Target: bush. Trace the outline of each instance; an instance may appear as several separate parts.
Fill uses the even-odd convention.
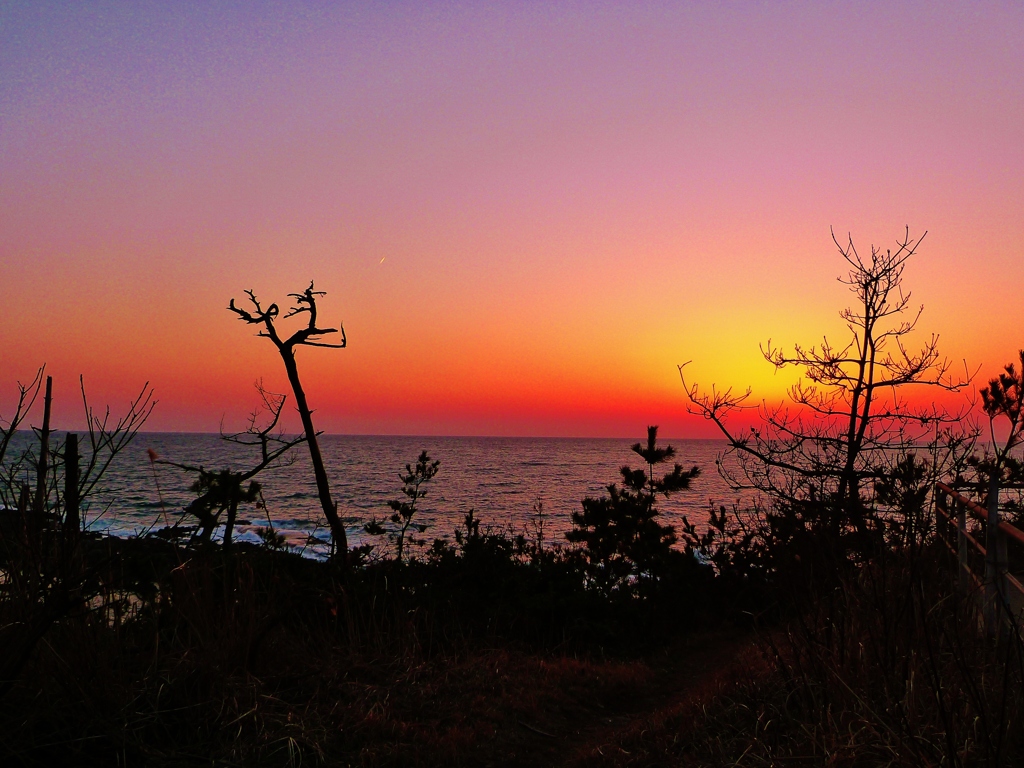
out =
[[[668,497],[671,493],[688,488],[691,480],[700,474],[697,466],[685,471],[680,464],[675,464],[672,471],[656,479],[653,467],[675,456],[673,446],[657,447],[657,426],[649,426],[647,444],[635,443],[631,449],[647,462],[646,469],[634,469],[624,465],[620,470],[623,480],[621,487],[613,483],[607,487],[608,496],[599,498],[584,498],[581,512],[572,513],[573,530],[565,535],[570,542],[582,545],[581,553],[585,564],[588,581],[607,596],[617,592],[630,592],[637,595],[649,594],[666,575],[671,564],[678,561],[672,548],[677,541],[674,527],[659,524],[655,498],[660,493]]]

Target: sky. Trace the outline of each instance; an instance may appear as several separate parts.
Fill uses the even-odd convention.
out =
[[[838,313],[849,301],[831,231],[862,249],[928,233],[904,275],[925,336],[938,332],[941,352],[986,380],[1024,344],[1016,311],[1024,278],[1024,7],[1017,3],[532,3],[0,3],[0,415],[7,417],[16,386],[44,363],[54,379],[56,426],[81,428],[80,374],[94,403],[119,412],[147,380],[160,401],[148,429],[207,432],[240,426],[256,402],[255,379],[286,393],[284,368],[273,346],[225,309],[252,288],[263,301],[280,303],[315,280],[323,323],[346,327],[347,349],[300,349],[298,365],[320,430],[360,434],[640,436],[649,423],[678,438],[715,436],[709,424],[688,413],[677,365],[703,386],[753,388],[754,399],[781,399],[794,376],[774,373],[758,352],[763,342],[807,345],[844,335]]]

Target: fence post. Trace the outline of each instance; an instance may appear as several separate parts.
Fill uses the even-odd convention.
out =
[[[78,435],[74,433],[68,433],[66,438],[64,454],[65,462],[65,490],[64,494],[65,518],[63,528],[63,534],[65,545],[70,547],[74,545],[78,538],[81,528],[79,504],[79,466]]]
[[[37,464],[37,480],[36,493],[34,501],[34,513],[37,518],[37,524],[42,525],[42,521],[46,508],[46,480],[48,467],[49,451],[50,421],[52,398],[52,377],[47,375],[44,402],[43,424],[40,435],[40,452]]]
[[[18,513],[19,525],[24,539],[23,543],[33,546],[34,538],[33,524],[34,516],[30,518],[30,510],[31,489],[28,483],[23,483],[21,489],[18,501]]]
[[[971,570],[967,539],[966,506],[960,499],[955,500],[957,527],[957,544],[959,575],[958,585],[962,595],[966,595],[971,588]]]
[[[986,562],[985,566],[986,608],[985,613],[987,634],[991,637],[997,637],[1001,611],[1006,607],[1006,590],[1005,575],[1007,571],[1007,549],[1005,536],[999,529],[1000,520],[998,503],[999,493],[999,477],[994,471],[989,484],[987,504],[988,511],[986,537]]]
[[[944,541],[948,544],[950,540],[949,534],[947,501],[944,492],[936,484],[933,488],[936,508],[940,514],[935,514],[935,526],[936,536]],[[947,524],[942,526],[943,519]]]

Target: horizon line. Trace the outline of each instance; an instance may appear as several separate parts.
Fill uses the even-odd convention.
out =
[[[353,433],[320,432],[317,437],[386,438],[504,439],[523,440],[621,440],[631,442],[643,442],[643,438],[616,436],[528,435],[473,434]],[[153,435],[167,435],[224,436],[241,435],[246,433],[175,430],[140,430],[136,436]],[[729,442],[723,437],[663,437],[659,436],[659,440],[676,441],[714,441]],[[81,429],[52,429],[50,434],[55,435],[72,433],[86,434],[89,430]],[[299,435],[299,432],[281,432],[282,436],[290,437]],[[17,432],[31,433],[39,428],[17,429]]]

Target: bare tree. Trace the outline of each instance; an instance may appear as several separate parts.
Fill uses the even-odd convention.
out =
[[[990,442],[983,455],[971,457],[970,463],[978,474],[979,485],[987,485],[986,503],[987,507],[986,534],[985,582],[991,596],[985,603],[986,623],[990,633],[997,623],[997,611],[1000,604],[1012,613],[1008,597],[1008,585],[1006,579],[1008,560],[1006,536],[999,535],[1000,516],[1000,490],[1006,483],[1016,490],[1017,499],[1007,500],[1006,511],[1015,513],[1019,520],[1021,510],[1020,497],[1020,481],[1024,473],[1024,463],[1012,453],[1024,442],[1024,350],[1019,350],[1018,357],[1021,367],[1018,371],[1014,362],[1004,365],[1004,370],[981,390],[983,412],[988,416]],[[1005,440],[998,440],[996,424],[999,417],[1004,417],[1009,424]]]
[[[778,370],[794,366],[804,375],[789,391],[790,405],[759,406],[759,424],[746,433],[735,432],[729,423],[731,414],[749,406],[750,390],[738,395],[731,390],[706,392],[686,382],[683,365],[679,369],[692,411],[715,423],[729,442],[729,451],[739,458],[740,474],[726,474],[736,487],[753,488],[788,504],[813,502],[826,511],[824,523],[834,542],[849,529],[857,532],[861,541],[869,533],[870,511],[864,483],[877,479],[939,430],[962,417],[936,404],[914,407],[902,395],[909,386],[924,386],[955,392],[969,383],[973,375],[965,369],[963,375],[951,375],[951,361],[939,356],[937,335],[932,335],[916,348],[907,346],[924,307],[912,308],[911,295],[902,288],[904,269],[925,236],[912,240],[908,229],[893,251],[872,246],[870,256],[861,256],[850,237],[844,245],[832,234],[833,241],[850,271],[839,279],[856,297],[853,305],[839,312],[851,335],[843,345],[835,345],[825,337],[819,345],[787,352],[769,342],[760,349],[765,359]]]
[[[981,393],[983,410],[989,421],[989,432],[992,455],[985,460],[975,462],[978,466],[984,468],[990,479],[991,487],[997,488],[1005,482],[1018,483],[1024,467],[1011,453],[1024,442],[1024,349],[1018,353],[1019,371],[1013,362],[1006,365],[1003,372],[990,380],[987,387],[982,388]],[[1008,423],[1008,430],[1004,441],[997,437],[996,425],[999,417],[1004,417]]]
[[[37,455],[28,446],[10,457],[11,441],[18,428],[22,426],[42,388],[45,367],[40,367],[28,385],[18,384],[19,395],[14,413],[6,423],[0,422],[0,500],[8,509],[16,508],[15,498],[19,495],[31,465],[35,466],[39,476],[35,498],[40,511],[48,507],[52,498],[60,506],[58,473],[64,466],[60,447],[49,447],[49,421],[44,413],[44,428],[38,432],[42,440]],[[113,419],[109,406],[99,413],[89,405],[83,379],[80,375],[80,388],[87,428],[87,441],[81,457],[84,461],[79,471],[74,495],[78,503],[86,503],[97,491],[105,474],[120,452],[128,446],[148,419],[157,403],[147,382],[129,404],[127,414]]]
[[[185,509],[185,513],[199,520],[199,530],[195,537],[203,544],[209,544],[213,532],[219,524],[221,512],[226,512],[225,527],[223,541],[225,549],[230,549],[239,504],[253,502],[261,497],[261,486],[252,479],[266,468],[276,463],[294,447],[306,440],[305,435],[290,438],[276,431],[287,396],[268,391],[261,380],[254,383],[262,402],[250,414],[248,426],[243,432],[220,435],[225,441],[239,445],[259,448],[259,458],[254,466],[242,472],[229,470],[208,470],[203,467],[157,459],[155,463],[173,466],[199,476],[191,488],[198,496]],[[267,423],[260,425],[261,418],[264,413],[268,414]]]
[[[338,329],[317,327],[317,298],[326,295],[323,291],[314,291],[313,281],[303,293],[288,294],[296,303],[283,318],[307,315],[307,324],[284,339],[278,333],[275,323],[280,311],[277,304],[272,304],[264,310],[252,289],[245,292],[254,311],[247,311],[236,306],[233,298],[227,308],[248,324],[262,325],[258,336],[269,338],[277,348],[284,363],[288,378],[293,391],[311,456],[320,503],[331,530],[335,553],[344,569],[347,565],[347,538],[345,529],[331,495],[329,483],[311,414],[299,376],[295,356],[296,346],[307,346],[341,349],[346,347],[347,341],[343,325]],[[339,332],[341,336],[340,343],[326,343],[320,340],[323,336]]]
[[[420,524],[414,526],[412,520],[417,510],[416,504],[427,495],[427,486],[439,470],[440,460],[431,461],[427,451],[422,450],[415,465],[406,464],[406,473],[398,475],[403,484],[402,492],[407,500],[396,499],[386,502],[393,512],[389,519],[390,523],[397,527],[390,532],[386,530],[379,520],[374,519],[364,525],[364,530],[373,535],[388,535],[395,542],[397,551],[396,562],[401,565],[406,543],[411,544],[421,543],[415,538],[416,531],[423,533],[427,526]]]
[[[84,384],[84,377],[80,376],[80,387],[87,425],[88,439],[88,456],[80,474],[78,496],[79,503],[93,495],[105,474],[115,459],[134,439],[152,413],[158,401],[153,398],[154,392],[147,381],[141,388],[138,395],[130,401],[127,412],[119,418],[112,419],[109,405],[99,414],[89,405]]]
[[[39,368],[28,384],[17,383],[18,396],[13,415],[6,419],[0,418],[0,488],[0,503],[7,509],[16,508],[18,495],[21,489],[17,477],[24,460],[24,456],[17,456],[11,463],[6,460],[11,441],[30,413],[38,396],[44,380],[45,365]]]
[[[27,416],[44,380],[42,367],[29,385],[19,384],[19,399],[13,415],[0,430],[0,463],[4,464],[1,484],[12,493],[21,478],[17,510],[22,522],[29,507],[30,486],[25,481],[33,464],[42,479],[36,498],[47,519],[45,530],[42,520],[33,521],[34,534],[27,538],[18,535],[4,541],[0,601],[0,697],[14,685],[17,676],[51,625],[71,612],[80,610],[104,590],[100,575],[110,566],[106,559],[86,565],[78,558],[79,530],[78,504],[98,492],[105,473],[142,427],[157,403],[147,383],[122,417],[112,417],[108,407],[100,415],[90,407],[82,384],[82,396],[89,435],[83,454],[79,454],[78,435],[69,434],[63,446],[49,447],[43,439],[34,462],[30,448],[21,449],[12,461],[4,461],[15,429]],[[62,536],[54,536],[52,525],[63,518]],[[38,437],[48,437],[48,419],[44,412],[44,426]]]

